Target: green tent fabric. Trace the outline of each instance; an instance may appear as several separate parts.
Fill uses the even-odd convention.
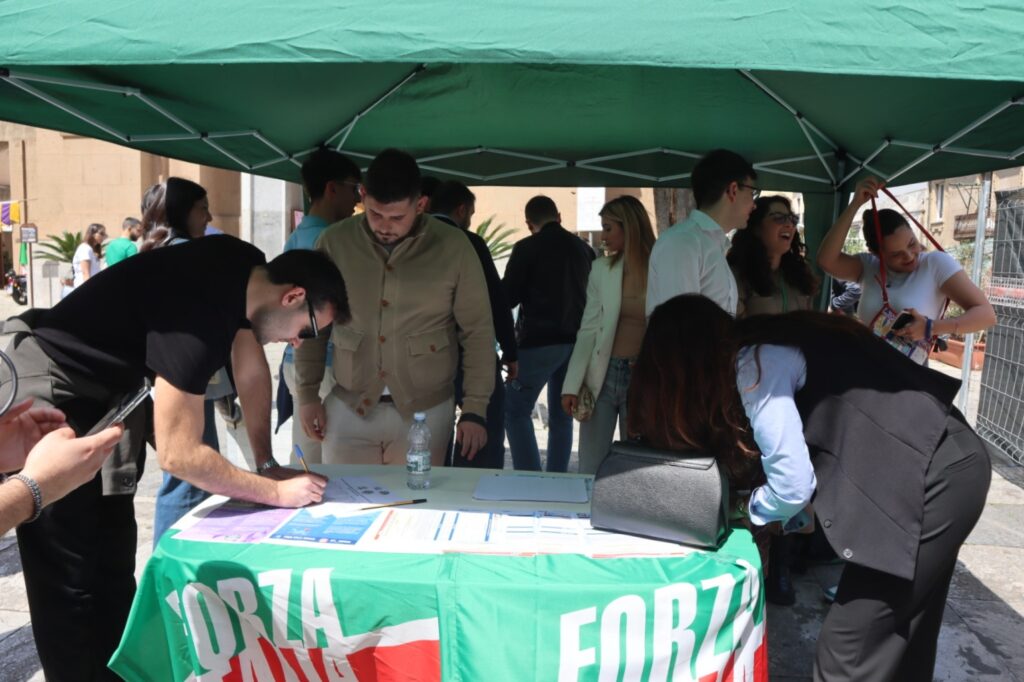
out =
[[[387,145],[409,149],[431,173],[477,185],[684,186],[696,157],[714,147],[731,147],[755,161],[764,186],[804,192],[823,216],[838,187],[851,182],[862,166],[899,184],[1019,165],[1024,151],[1024,94],[1024,12],[1016,4],[993,0],[815,3],[790,0],[518,2],[426,3],[415,1],[319,0],[150,3],[6,1],[0,4],[0,119],[88,135],[170,157],[293,180],[304,155],[325,142],[365,162]]]

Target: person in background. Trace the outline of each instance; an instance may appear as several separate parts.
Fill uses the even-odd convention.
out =
[[[664,303],[650,320],[645,342],[658,343],[689,369],[665,380],[687,398],[678,418],[684,438],[717,452],[756,445],[766,480],[736,506],[756,526],[773,525],[812,531],[816,519],[844,564],[835,601],[826,616],[818,641],[813,678],[824,681],[871,680],[932,680],[938,635],[959,549],[982,514],[992,472],[986,446],[952,405],[961,382],[921,366],[896,352],[862,324],[843,316],[804,311],[734,320],[706,297],[686,295]],[[630,397],[657,410],[663,401],[645,387]],[[657,331],[664,326],[679,330],[667,339]],[[718,446],[703,434],[718,434]]]
[[[645,308],[648,263],[655,236],[647,211],[636,197],[625,195],[609,201],[600,211],[605,251],[610,254],[594,262],[588,278],[586,305],[562,387],[561,405],[564,411],[570,415],[578,409],[581,390],[586,390],[593,401],[592,414],[580,424],[579,473],[594,474],[607,454],[618,423],[620,438],[626,438],[627,399],[632,367],[640,350],[646,325]]]
[[[125,259],[137,253],[138,249],[135,243],[141,237],[142,231],[140,220],[129,217],[124,219],[122,226],[121,236],[112,240],[107,246],[105,252],[105,259],[107,267],[112,266]]]
[[[863,235],[869,252],[854,255],[846,254],[842,250],[853,221],[861,207],[877,196],[884,183],[873,177],[866,177],[857,183],[850,203],[826,235],[818,251],[817,263],[825,271],[840,280],[858,282],[863,288],[857,311],[861,322],[870,325],[884,305],[879,279],[879,265],[884,262],[889,303],[896,312],[907,311],[913,315],[913,321],[894,333],[909,340],[920,341],[929,335],[963,334],[985,330],[996,323],[995,311],[985,295],[970,279],[953,257],[942,251],[926,251],[914,231],[900,213],[889,208],[877,211],[883,242],[878,242],[873,212],[869,207],[862,215]],[[947,298],[965,310],[960,316],[939,319]]]
[[[798,230],[799,216],[793,213],[790,201],[782,196],[760,196],[744,230],[735,231],[727,258],[737,283],[738,294],[737,319],[762,314],[776,314],[799,310],[812,310],[819,282],[807,262]],[[769,541],[768,560],[765,572],[766,598],[771,604],[792,605],[796,597],[790,574],[790,566],[794,540],[791,535],[765,536]]]
[[[789,200],[782,196],[758,197],[745,229],[735,231],[727,259],[737,282],[738,300],[736,317],[740,318],[759,314],[772,314],[812,309],[819,282],[805,258],[805,249],[797,229],[799,217],[793,213]]]
[[[284,250],[313,249],[319,237],[328,226],[353,215],[356,205],[360,202],[359,187],[362,177],[359,167],[352,160],[337,152],[324,147],[312,153],[303,164],[301,170],[303,185],[309,199],[309,210],[285,242]],[[292,443],[291,462],[297,464],[294,446],[299,446],[308,464],[322,463],[321,442],[306,435],[298,415],[292,414]],[[282,361],[281,374],[292,403],[291,411],[298,402],[295,380],[294,348],[287,346]],[[333,347],[329,343],[326,354],[326,368],[320,389],[320,398],[325,398],[333,386],[331,367]]]
[[[552,472],[566,472],[571,454],[573,435],[573,419],[557,407],[561,402],[562,387],[586,302],[586,288],[594,253],[588,245],[561,225],[561,217],[555,204],[549,197],[539,195],[530,199],[525,206],[525,219],[531,235],[517,242],[512,250],[502,282],[510,308],[520,307],[516,324],[519,366],[518,377],[509,381],[506,399],[506,430],[515,469],[540,471],[541,462],[532,421],[532,413],[541,390],[547,385],[549,426],[546,470]]]
[[[697,209],[682,222],[661,233],[651,253],[648,277],[646,312],[648,318],[658,305],[680,294],[696,293],[708,296],[730,314],[735,314],[738,302],[737,284],[725,257],[729,243],[726,235],[733,230],[745,227],[760,191],[755,184],[757,175],[751,163],[733,151],[719,149],[710,152],[698,161],[692,172],[691,185]]]
[[[150,204],[143,217],[144,237],[139,250],[143,252],[162,246],[178,244],[205,236],[207,224],[213,219],[209,209],[209,201],[206,190],[201,185],[182,178],[170,177],[163,186],[162,191],[151,187],[143,197],[143,204]]]
[[[856,312],[862,292],[860,284],[856,282],[846,282],[836,278],[832,278],[832,296],[830,302],[830,306],[833,312],[840,313],[844,315],[853,317],[856,316]]]
[[[206,223],[210,219],[209,206],[205,188],[188,180],[172,177],[166,181],[163,194],[153,193],[156,203],[151,206],[148,216],[163,215],[162,224],[149,232],[145,240],[143,251],[148,251],[187,243],[204,236]],[[166,531],[190,510],[208,497],[210,493],[165,471],[156,496],[153,527],[153,543],[154,549]],[[203,407],[204,421],[201,443],[216,451],[220,450],[215,414],[216,402],[227,398],[233,401],[236,394],[230,373],[225,366],[216,371],[207,386]]]
[[[76,438],[73,430],[67,426],[63,412],[50,407],[32,407],[33,400],[29,399],[11,407],[0,419],[0,536],[20,524],[32,522],[43,509],[93,478],[102,464],[120,440],[123,433],[122,425],[116,424],[91,436]],[[11,477],[7,475],[15,471],[19,472]]]
[[[73,272],[73,286],[77,288],[101,271],[102,245],[107,236],[104,225],[94,223],[89,225],[86,231],[82,242],[75,251],[72,264]]]
[[[501,358],[495,363],[495,385],[487,407],[487,443],[471,461],[454,450],[454,437],[452,441],[452,461],[455,466],[503,469],[505,460],[505,388],[501,373],[501,365],[507,366],[509,381],[517,377],[517,351],[513,316],[507,302],[500,278],[487,244],[483,238],[470,230],[472,218],[475,212],[476,198],[466,185],[457,181],[445,181],[434,188],[431,203],[434,217],[463,231],[475,250],[485,275],[497,342],[501,350]],[[463,387],[462,350],[460,346],[460,358],[455,380],[455,402],[462,409],[464,394]]]

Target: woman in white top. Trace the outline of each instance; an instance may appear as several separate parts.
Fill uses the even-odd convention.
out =
[[[648,263],[655,238],[648,214],[640,201],[631,196],[621,196],[607,203],[600,211],[605,249],[610,254],[594,262],[589,276],[586,306],[562,387],[562,407],[571,415],[578,405],[580,392],[585,387],[595,398],[592,414],[580,426],[579,473],[594,474],[608,452],[618,422],[621,434],[625,432],[627,395],[632,365],[639,353],[646,325],[645,310]]]
[[[87,229],[82,242],[75,251],[72,264],[73,270],[73,284],[76,288],[100,271],[102,254],[101,247],[107,236],[103,224],[91,224]]]
[[[889,303],[897,311],[909,311],[914,321],[894,333],[914,341],[924,339],[930,326],[933,337],[950,333],[959,334],[982,331],[996,323],[995,312],[982,291],[971,281],[958,262],[950,255],[941,251],[927,252],[903,216],[891,209],[878,210],[883,242],[878,244],[874,219],[870,208],[862,214],[863,234],[870,252],[853,255],[843,253],[842,249],[853,220],[861,206],[876,196],[884,183],[873,177],[868,177],[858,182],[851,202],[827,234],[819,249],[817,261],[822,269],[838,279],[859,282],[863,288],[857,315],[866,324],[870,324],[883,306],[879,275],[879,258],[884,261]],[[938,319],[946,297],[966,311],[961,316]]]

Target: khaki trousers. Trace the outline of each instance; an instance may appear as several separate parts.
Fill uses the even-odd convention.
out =
[[[359,416],[340,399],[331,393],[324,401],[327,419],[327,426],[322,449],[323,464],[364,464],[405,465],[405,456],[408,448],[407,437],[413,418],[404,419],[392,403],[382,401],[365,416]],[[454,425],[454,398],[450,398],[426,411],[426,421],[431,433],[430,445],[432,466],[444,466],[449,441]]]

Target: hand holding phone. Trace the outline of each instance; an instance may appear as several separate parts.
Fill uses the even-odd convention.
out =
[[[902,311],[893,323],[891,329],[894,331],[902,329],[913,322],[914,318],[913,314],[907,311]]]
[[[137,391],[126,395],[117,406],[112,409],[105,415],[96,424],[86,435],[93,435],[108,428],[113,425],[123,423],[128,416],[135,410],[150,393],[150,388],[148,383]]]

